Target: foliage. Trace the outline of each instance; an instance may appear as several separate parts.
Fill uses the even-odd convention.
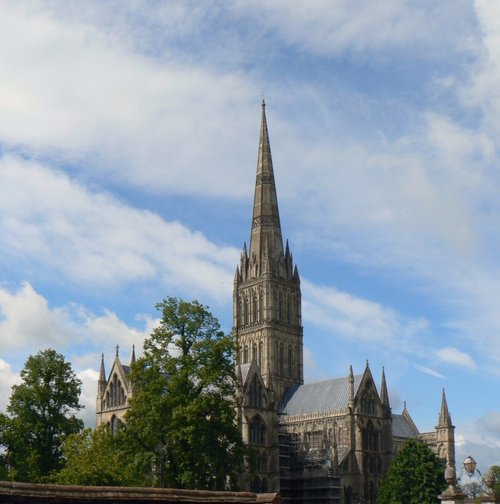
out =
[[[439,503],[437,496],[447,487],[444,478],[444,466],[428,446],[421,442],[411,439],[395,457],[389,466],[385,477],[380,487],[376,504],[430,504]]]
[[[13,386],[9,404],[6,409],[10,416],[0,414],[0,445],[4,447],[6,460],[9,467],[9,477],[14,480],[35,482],[46,480],[51,473],[58,470],[61,464],[61,444],[67,436],[80,431],[84,423],[73,415],[82,407],[79,403],[81,383],[72,370],[70,364],[65,361],[63,356],[50,348],[29,357],[20,375],[22,380],[21,384]]]
[[[196,301],[188,302],[170,297],[156,306],[162,313],[161,323],[144,343],[144,358],[138,359],[133,367],[131,375],[134,393],[126,419],[124,432],[128,439],[136,448],[152,458],[156,485],[184,488],[215,489],[234,488],[243,466],[245,450],[236,421],[235,400],[236,382],[232,358],[233,349],[231,337],[223,333],[217,320],[206,307]]]
[[[141,460],[138,456],[127,451],[121,433],[114,434],[105,428],[99,428],[95,430],[85,429],[81,433],[69,435],[62,446],[64,466],[56,476],[55,481],[60,484],[88,485],[99,486],[109,485],[114,486],[140,486],[148,483],[143,476],[150,460]]]

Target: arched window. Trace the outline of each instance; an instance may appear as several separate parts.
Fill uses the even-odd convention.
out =
[[[283,344],[280,344],[279,349],[279,372],[282,376],[284,373],[284,351]]]
[[[292,348],[293,347],[289,346],[288,351],[288,372],[289,376],[293,376],[293,353]]]
[[[265,444],[266,438],[266,427],[264,422],[261,417],[257,414],[249,424],[249,434],[250,444],[255,444],[260,445]]]
[[[119,419],[115,416],[113,415],[110,422],[110,429],[113,434],[116,434],[118,431],[120,427],[120,423]]]
[[[255,493],[259,493],[262,491],[262,487],[260,478],[257,475],[253,480],[251,486],[251,491]]]

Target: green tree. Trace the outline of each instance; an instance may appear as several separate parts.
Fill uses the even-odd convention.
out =
[[[410,440],[405,446],[395,457],[389,466],[385,477],[379,489],[377,504],[436,504],[440,502],[437,496],[447,487],[444,478],[444,464],[436,456],[426,444],[415,440]]]
[[[118,486],[141,486],[149,483],[144,476],[149,466],[149,459],[141,458],[139,454],[134,454],[127,450],[127,446],[123,441],[123,435],[119,433],[114,434],[105,428],[99,428],[95,430],[86,429],[79,433],[68,436],[62,446],[64,466],[55,477],[55,481],[60,484],[101,486],[105,485]]]
[[[136,361],[131,374],[134,393],[126,416],[125,435],[136,448],[150,455],[157,485],[183,488],[216,489],[234,488],[243,466],[245,450],[236,421],[235,401],[236,381],[232,359],[233,349],[232,338],[221,331],[219,323],[206,307],[196,301],[188,302],[170,297],[156,306],[162,313],[161,322],[144,344],[144,357]]]
[[[53,472],[59,470],[61,463],[61,445],[66,436],[80,431],[84,423],[75,417],[75,413],[82,407],[78,402],[82,384],[62,355],[50,349],[38,352],[35,356],[30,356],[20,374],[22,380],[21,384],[13,386],[9,404],[7,408],[8,415],[0,414],[0,443],[3,447],[9,470],[9,477],[16,480],[36,482],[45,480]]]

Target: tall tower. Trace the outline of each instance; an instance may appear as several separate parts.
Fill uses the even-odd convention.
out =
[[[455,427],[453,426],[447,403],[445,391],[443,388],[442,395],[441,409],[439,416],[438,424],[436,427],[436,432],[437,444],[436,442],[437,455],[455,468],[455,454],[454,431]]]
[[[233,294],[233,327],[238,349],[236,360],[237,365],[254,362],[258,365],[266,387],[274,389],[274,401],[279,401],[285,391],[290,385],[303,383],[301,303],[300,278],[287,242],[284,251],[280,222],[270,145],[265,110],[265,104],[263,100],[253,212],[249,251],[244,243],[239,265],[236,269]]]

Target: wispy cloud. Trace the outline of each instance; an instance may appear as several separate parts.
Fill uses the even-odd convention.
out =
[[[435,351],[435,353],[439,360],[443,362],[467,368],[474,371],[477,367],[477,365],[468,353],[462,351],[456,348],[452,347],[446,347]]]
[[[419,364],[414,364],[414,367],[419,371],[430,376],[432,376],[441,379],[446,379],[446,377],[437,371],[435,370]]]
[[[308,322],[317,326],[329,329],[335,336],[345,338],[355,338],[359,341],[388,348],[405,348],[409,353],[416,348],[412,342],[419,334],[423,335],[428,329],[428,322],[424,319],[417,319],[405,318],[389,307],[384,306],[376,302],[354,296],[331,287],[315,285],[309,281],[303,279],[301,284],[303,293],[303,313]]]
[[[155,282],[193,294],[204,293],[214,300],[229,299],[233,268],[238,256],[235,248],[217,246],[198,232],[193,232],[177,221],[167,222],[156,213],[127,206],[108,193],[92,190],[72,180],[66,175],[35,162],[28,162],[16,157],[0,157],[0,207],[2,214],[0,229],[4,246],[3,254],[16,266],[18,257],[32,261],[56,277],[64,277],[78,285],[98,285],[109,288],[117,285],[146,280]]]

